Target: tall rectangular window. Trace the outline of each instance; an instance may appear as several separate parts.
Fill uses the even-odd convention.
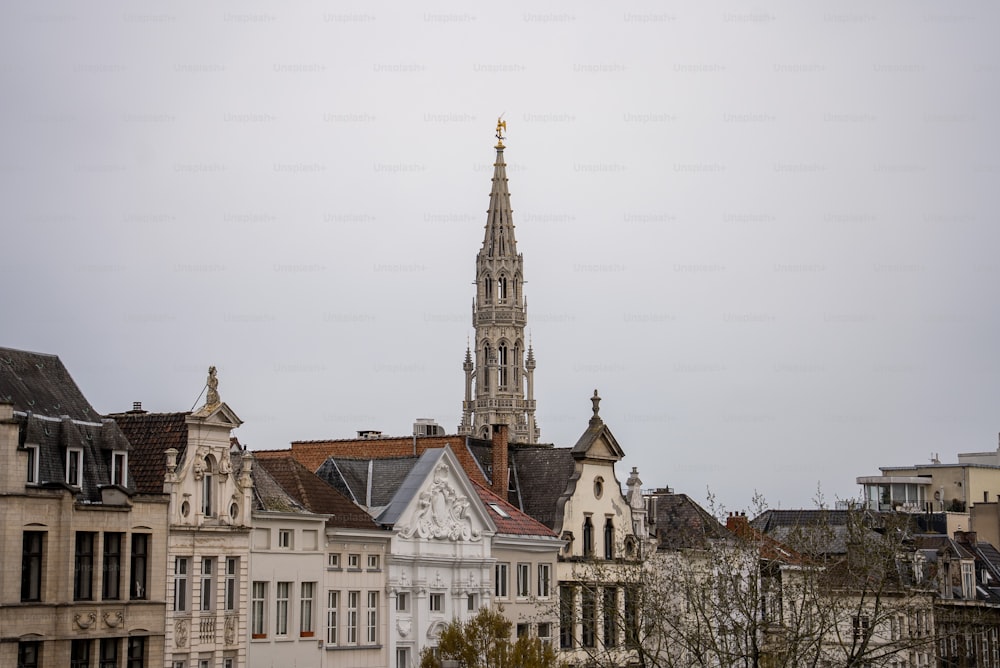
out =
[[[122,550],[125,533],[104,533],[104,556],[102,566],[103,581],[102,588],[102,600],[118,600],[120,596],[120,585]]]
[[[604,558],[609,560],[614,558],[614,526],[612,518],[608,517],[606,521],[604,529]]]
[[[327,598],[327,609],[326,642],[327,645],[337,645],[339,636],[338,631],[339,597],[339,591],[329,590]]]
[[[21,600],[27,602],[41,600],[42,588],[43,558],[43,550],[44,532],[25,531],[23,535],[22,562],[21,587]]]
[[[32,484],[36,484],[40,482],[39,477],[39,449],[37,445],[27,445],[25,448],[28,454],[27,463],[27,472],[26,481]]]
[[[551,565],[547,563],[538,564],[538,576],[537,593],[539,598],[547,598],[550,596],[551,584]]]
[[[148,571],[148,553],[150,536],[146,534],[132,534],[132,548],[130,560],[131,581],[130,588],[130,598],[138,600],[148,599],[147,587]]]
[[[530,596],[530,564],[526,563],[517,563],[517,584],[516,595],[519,597],[526,597]]]
[[[378,607],[379,597],[379,592],[375,591],[368,591],[367,621],[367,642],[374,645],[377,641]]]
[[[618,643],[618,589],[608,587],[603,589],[603,599],[602,604],[603,622],[602,627],[603,635],[602,639],[604,646],[608,648],[615,647]]]
[[[87,639],[74,639],[71,641],[70,664],[70,668],[91,668],[91,663],[92,641]]]
[[[560,606],[559,610],[560,618],[560,647],[565,649],[574,647],[575,603],[574,591],[572,587],[563,585],[559,587],[560,599]]]
[[[127,668],[145,668],[146,642],[146,637],[140,636],[131,636],[128,640]]]
[[[444,593],[431,593],[429,596],[429,610],[432,612],[444,612]]]
[[[202,558],[202,565],[200,599],[200,609],[203,611],[210,611],[213,609],[214,589],[215,559],[211,558]]]
[[[96,533],[92,532],[76,532],[74,574],[74,600],[93,600],[94,552]]]
[[[409,648],[397,648],[396,653],[396,661],[395,668],[411,668],[409,656]]]
[[[595,647],[596,615],[596,599],[594,589],[584,586],[582,590],[581,612],[582,624],[581,642],[583,646],[588,648]]]
[[[251,633],[253,638],[265,638],[267,634],[266,617],[266,612],[267,582],[259,581],[253,581],[252,586],[251,609]]]
[[[226,572],[224,604],[226,611],[232,611],[237,609],[238,601],[238,580],[239,558],[235,557],[228,557],[226,560]]]
[[[637,587],[631,586],[624,589],[624,612],[625,634],[626,643],[630,646],[634,646],[638,644],[639,640],[639,592]]]
[[[83,458],[83,450],[75,448],[69,448],[66,453],[66,483],[72,486],[78,487],[82,486]]]
[[[347,644],[358,644],[358,629],[359,619],[360,591],[350,591],[348,594],[348,599],[347,638]]]
[[[18,643],[18,668],[38,668],[42,665],[41,660],[41,649],[42,643],[37,641],[24,641]]]
[[[100,641],[100,647],[99,668],[118,668],[119,643],[117,638],[102,638]]]
[[[190,559],[186,557],[175,557],[174,576],[174,600],[173,611],[188,611],[189,579],[188,581],[189,571]]]
[[[303,582],[301,585],[300,608],[300,636],[307,637],[312,637],[314,632],[313,621],[313,606],[316,583],[312,582]]]
[[[111,457],[111,483],[125,487],[127,486],[127,452],[114,451]]]
[[[509,563],[496,563],[495,570],[495,596],[498,598],[508,598]]]
[[[212,462],[211,457],[205,457],[205,467],[202,480],[202,514],[206,517],[215,517],[214,506],[214,480]]]
[[[286,636],[288,633],[288,617],[289,601],[291,586],[292,582],[277,582],[276,587],[276,605],[275,636]]]
[[[282,529],[278,531],[278,548],[292,548],[292,538],[293,534],[291,530],[284,530]]]

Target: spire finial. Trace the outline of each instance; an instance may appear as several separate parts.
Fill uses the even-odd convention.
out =
[[[503,142],[504,138],[504,134],[506,130],[506,121],[502,120],[502,114],[497,120],[496,135],[498,142],[495,148],[500,149],[504,148]]]
[[[593,419],[600,419],[599,412],[599,406],[601,399],[596,388],[595,388],[593,396],[591,399],[593,406]]]

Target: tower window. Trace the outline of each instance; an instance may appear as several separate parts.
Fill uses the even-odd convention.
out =
[[[500,344],[498,347],[498,368],[499,372],[498,377],[498,384],[500,388],[505,388],[508,383],[508,350],[506,344]]]
[[[507,296],[507,279],[504,275],[498,278],[498,290],[497,294],[498,298],[498,303],[505,303]]]

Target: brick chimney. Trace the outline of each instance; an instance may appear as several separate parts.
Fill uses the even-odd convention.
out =
[[[749,523],[745,513],[735,513],[731,512],[727,517],[726,524],[726,528],[740,538],[746,538],[750,535]]]
[[[492,457],[492,465],[491,488],[494,493],[504,500],[508,500],[508,426],[505,424],[493,425],[492,445],[491,449]]]

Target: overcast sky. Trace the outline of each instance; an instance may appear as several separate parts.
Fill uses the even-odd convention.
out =
[[[286,447],[291,440],[349,437],[361,428],[408,435],[415,417],[434,418],[453,434],[460,418],[476,253],[482,243],[498,117],[508,120],[508,173],[537,365],[536,395],[542,440],[570,447],[586,427],[594,388],[603,396],[602,415],[627,453],[618,478],[637,465],[646,487],[669,486],[702,502],[710,488],[728,509],[744,509],[757,489],[773,507],[810,507],[819,485],[829,503],[858,494],[854,479],[888,465],[957,460],[957,452],[995,450],[1000,423],[1000,265],[998,259],[1000,4],[983,2],[694,2],[415,4],[372,2],[4,3],[0,11],[0,278],[5,292],[0,345],[58,354],[98,411],[123,411],[139,400],[150,411],[190,410],[212,365],[219,367],[220,393],[245,422],[236,435],[253,449]]]

